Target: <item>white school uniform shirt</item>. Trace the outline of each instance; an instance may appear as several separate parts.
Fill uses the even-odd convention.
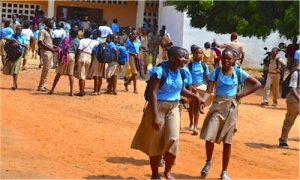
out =
[[[99,45],[100,42],[96,40],[94,40],[87,38],[83,38],[85,39],[81,39],[80,42],[78,49],[83,50],[85,52],[92,54],[92,51],[94,47]]]
[[[101,33],[101,38],[105,38],[106,37],[110,34],[114,34],[113,33],[110,27],[106,26],[99,26],[99,29]]]
[[[65,37],[65,33],[60,29],[54,29],[56,30],[52,31],[52,34],[53,38],[61,38]]]
[[[22,29],[21,34],[22,35],[24,36],[27,41],[29,41],[31,37],[34,37],[32,30],[31,31],[28,27],[28,29]]]

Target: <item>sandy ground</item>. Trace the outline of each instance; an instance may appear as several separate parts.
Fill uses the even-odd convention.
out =
[[[69,85],[67,76],[62,76],[53,95],[37,91],[41,70],[37,68],[38,60],[29,59],[26,70],[20,72],[17,91],[10,90],[12,83],[12,77],[1,75],[1,179],[135,179],[149,179],[151,174],[148,157],[139,151],[130,149],[131,142],[142,116],[142,110],[145,103],[143,93],[146,83],[142,80],[138,81],[139,94],[132,93],[133,89],[129,85],[129,92],[125,92],[122,79],[118,81],[119,95],[109,95],[91,96],[93,81],[87,81],[86,86],[87,95],[83,97],[68,97]],[[278,107],[267,106],[263,108],[259,105],[262,100],[262,88],[255,93],[243,99],[243,103],[239,110],[239,119],[237,125],[238,131],[234,136],[231,158],[228,171],[231,179],[299,179],[299,120],[297,120],[290,133],[288,143],[291,149],[283,149],[278,147],[278,140],[286,110],[286,104],[284,99],[280,99]],[[182,113],[179,156],[173,169],[174,176],[178,179],[199,179],[201,170],[205,162],[205,142],[197,136],[192,136],[191,132],[187,130],[189,123],[187,111],[184,109]],[[215,179],[220,177],[222,159],[222,145],[215,145],[214,162],[207,179]],[[47,87],[51,87],[56,72],[51,68]],[[78,80],[75,79],[75,92],[78,92]],[[199,124],[202,125],[205,115],[201,115]],[[253,71],[249,72],[257,77],[261,75]],[[106,82],[102,87],[102,91],[105,92]],[[164,168],[159,168],[162,175]]]

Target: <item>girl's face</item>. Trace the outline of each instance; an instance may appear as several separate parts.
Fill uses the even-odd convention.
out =
[[[184,67],[187,62],[188,56],[188,52],[187,54],[184,50],[180,50],[178,54],[177,55],[173,57],[173,60],[177,67]]]
[[[200,61],[202,58],[203,53],[201,49],[200,50],[199,48],[195,50],[193,54],[193,57],[195,61]]]
[[[36,24],[34,27],[35,32],[38,28],[38,26]]]
[[[225,67],[229,68],[230,67],[232,66],[234,62],[233,53],[230,51],[228,51],[223,54],[222,55],[222,59],[221,57],[222,62],[222,66]]]

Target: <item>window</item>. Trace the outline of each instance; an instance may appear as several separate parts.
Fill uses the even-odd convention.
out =
[[[22,15],[26,15],[29,19],[27,20],[32,20],[33,16],[34,18],[34,13],[36,8],[40,8],[40,5],[34,4],[16,3],[2,3],[1,1],[2,7],[1,11],[2,13],[2,17],[6,17],[7,19],[11,20],[13,14],[18,14],[19,16]]]

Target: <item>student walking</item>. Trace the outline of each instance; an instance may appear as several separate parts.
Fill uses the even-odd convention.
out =
[[[299,114],[299,109],[300,95],[299,90],[300,70],[300,50],[296,50],[294,57],[293,66],[291,66],[291,78],[289,84],[289,90],[290,90],[286,98],[287,110],[284,121],[282,127],[282,131],[281,135],[279,139],[279,146],[285,148],[289,148],[289,147],[287,143],[288,135],[296,119]]]
[[[234,61],[234,50],[230,49],[225,49],[222,53],[222,68],[218,68],[213,70],[210,74],[208,86],[203,98],[204,101],[207,101],[215,86],[216,91],[215,92],[216,96],[212,105],[204,120],[200,135],[200,138],[206,140],[206,162],[201,172],[201,177],[206,177],[212,164],[212,157],[215,143],[219,143],[223,142],[223,159],[221,175],[221,179],[230,179],[227,172],[231,151],[232,139],[238,116],[237,111],[238,100],[256,91],[261,85],[259,81],[254,78],[250,76],[244,71],[238,68],[232,67]],[[249,89],[245,89],[242,93],[237,93],[239,79],[243,83],[246,79],[251,85]]]
[[[270,88],[272,84],[273,99],[273,103],[272,106],[276,106],[278,105],[278,101],[277,101],[279,93],[279,89],[280,75],[281,69],[285,68],[285,63],[281,58],[277,57],[279,50],[278,48],[274,47],[271,52],[271,55],[268,67],[268,71],[266,83],[263,92],[263,101],[260,105],[265,106],[269,104],[268,99],[270,92]]]
[[[161,155],[165,155],[165,161],[166,161],[164,174],[167,179],[174,179],[171,173],[171,169],[178,154],[179,135],[180,123],[179,106],[180,94],[194,99],[198,104],[203,103],[202,98],[184,88],[186,85],[191,83],[190,73],[183,68],[187,60],[185,56],[185,51],[179,47],[171,47],[168,52],[169,60],[161,65],[153,67],[149,71],[151,75],[150,81],[151,85],[150,92],[150,100],[146,108],[140,125],[136,133],[132,142],[131,148],[140,150],[148,155],[150,159],[150,164],[152,172],[151,179],[160,179],[159,170],[158,172],[159,159]],[[163,77],[166,79],[165,83],[160,87],[159,87]],[[166,77],[162,74],[166,74]]]

